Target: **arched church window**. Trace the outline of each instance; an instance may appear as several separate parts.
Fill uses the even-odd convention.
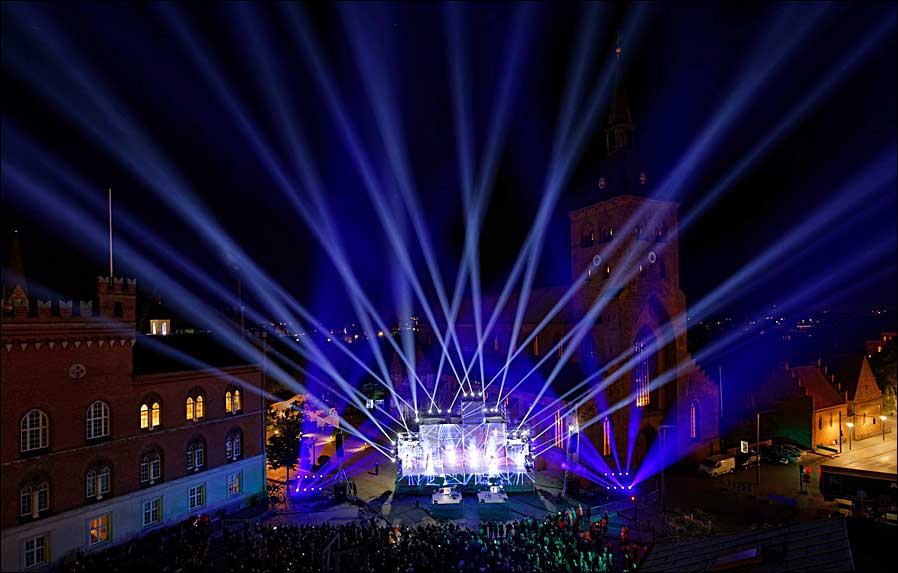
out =
[[[700,436],[700,405],[697,400],[693,400],[690,409],[690,439],[697,440]]]
[[[634,350],[637,360],[636,366],[633,372],[633,389],[637,407],[643,407],[649,405],[650,401],[650,388],[651,368],[650,361],[653,354],[651,350],[654,343],[654,337],[650,332],[639,337],[635,343]]]

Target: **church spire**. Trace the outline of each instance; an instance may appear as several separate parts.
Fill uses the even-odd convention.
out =
[[[622,51],[619,33],[615,49],[616,59],[615,64],[614,94],[610,104],[605,130],[606,138],[606,148],[609,156],[618,151],[628,151],[634,149],[634,135],[635,127],[629,105],[623,78],[621,57]]]
[[[2,311],[6,313],[15,311],[17,307],[26,311],[29,305],[27,280],[25,274],[19,234],[18,230],[14,229],[12,237],[8,261],[3,269],[2,292]]]

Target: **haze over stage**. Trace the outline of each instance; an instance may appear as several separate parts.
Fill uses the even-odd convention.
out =
[[[529,453],[529,445],[522,433],[514,432],[510,435],[504,422],[496,423],[484,422],[479,424],[463,424],[450,423],[422,424],[417,433],[401,434],[398,444],[398,458],[403,476],[433,476],[447,474],[480,474],[497,475],[505,472],[526,472],[526,457]]]
[[[528,482],[524,478],[532,469],[529,430],[508,430],[502,408],[487,408],[482,397],[472,395],[462,400],[457,412],[448,412],[445,416],[422,418],[416,432],[399,433],[396,448],[398,467],[397,480],[400,485],[415,486],[434,486],[448,483],[476,485],[485,481],[514,485]]]

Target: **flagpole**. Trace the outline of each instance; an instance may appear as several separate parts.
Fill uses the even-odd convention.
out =
[[[113,281],[113,257],[112,234],[112,191],[110,187],[108,190],[108,212],[109,254],[109,278],[110,282]]]

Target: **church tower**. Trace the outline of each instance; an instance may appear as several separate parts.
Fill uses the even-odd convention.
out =
[[[591,332],[583,343],[583,351],[596,357],[598,366],[619,362],[602,376],[609,384],[605,391],[580,413],[581,423],[611,409],[611,416],[587,428],[587,436],[602,455],[609,455],[614,444],[619,456],[631,457],[635,468],[646,455],[662,424],[678,424],[680,454],[704,448],[703,456],[717,438],[718,406],[716,385],[694,364],[686,349],[686,301],[680,286],[676,203],[649,198],[651,187],[648,171],[640,159],[635,136],[637,129],[626,94],[618,46],[614,90],[604,131],[607,155],[599,167],[597,186],[599,201],[570,213],[572,281],[585,281],[575,300],[576,315],[583,318],[595,304],[600,308]],[[671,380],[655,387],[663,375]],[[628,405],[622,408],[609,408],[623,401]]]

